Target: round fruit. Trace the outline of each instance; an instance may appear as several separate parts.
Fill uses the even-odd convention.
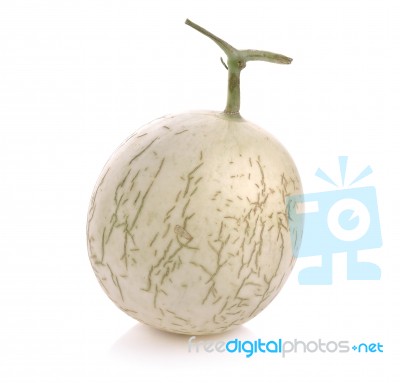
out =
[[[125,312],[139,321],[166,331],[193,335],[219,333],[244,323],[262,311],[278,293],[294,265],[295,260],[290,231],[286,197],[301,193],[301,182],[293,160],[281,144],[263,129],[243,119],[239,113],[239,74],[246,61],[268,57],[266,61],[285,62],[289,60],[283,56],[259,51],[238,51],[192,22],[186,22],[215,41],[227,52],[229,73],[228,103],[225,112],[198,111],[167,116],[153,121],[136,132],[118,149],[107,163],[94,190],[88,217],[87,235],[90,259],[97,278],[110,299]],[[302,229],[300,225],[291,229],[300,234]]]

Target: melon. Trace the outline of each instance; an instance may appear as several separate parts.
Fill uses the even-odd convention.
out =
[[[106,294],[119,308],[136,320],[158,329],[180,334],[197,335],[220,333],[241,325],[261,312],[277,295],[293,268],[301,237],[302,223],[289,225],[290,211],[286,202],[289,196],[302,194],[301,181],[294,162],[287,150],[266,130],[244,119],[239,112],[240,98],[239,75],[248,60],[261,60],[288,64],[291,60],[283,56],[263,51],[239,51],[188,19],[186,23],[217,42],[228,56],[228,101],[224,112],[198,110],[161,117],[136,130],[114,153],[104,167],[95,186],[89,208],[87,228],[88,253],[95,275]]]

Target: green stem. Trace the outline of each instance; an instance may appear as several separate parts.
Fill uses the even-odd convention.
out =
[[[228,90],[226,107],[223,113],[230,115],[239,115],[240,105],[240,76],[241,70],[245,68],[248,61],[263,61],[282,64],[289,64],[293,61],[291,58],[278,54],[266,51],[250,50],[239,50],[233,47],[221,39],[200,26],[187,19],[185,23],[211,39],[222,49],[227,56],[228,78]]]

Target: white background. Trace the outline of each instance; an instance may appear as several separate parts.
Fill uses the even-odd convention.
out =
[[[3,382],[143,382],[159,380],[175,382],[225,381],[322,382],[398,382],[399,334],[399,201],[398,140],[399,119],[399,12],[395,0],[264,0],[223,0],[181,1],[129,0],[9,1],[0,1],[0,378]],[[370,164],[374,172],[357,186],[376,186],[384,246],[361,255],[382,267],[381,281],[346,281],[346,259],[343,253],[334,256],[334,282],[328,286],[301,286],[296,279],[299,270],[319,260],[301,258],[279,296],[260,315],[236,331],[212,339],[268,339],[379,342],[384,345],[384,353],[355,354],[299,353],[286,356],[257,354],[247,360],[243,354],[187,353],[187,337],[161,333],[138,323],[117,309],[101,290],[90,267],[86,249],[86,214],[92,189],[105,161],[118,145],[138,127],[161,115],[195,109],[223,110],[225,104],[226,72],[219,60],[222,53],[215,44],[184,24],[187,16],[237,47],[275,51],[295,58],[291,66],[250,63],[242,74],[242,115],[273,133],[287,148],[297,163],[306,193],[333,189],[313,175],[319,166],[337,180],[339,176],[338,155],[349,155],[349,178]]]

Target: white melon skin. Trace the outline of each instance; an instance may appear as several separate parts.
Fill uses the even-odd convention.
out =
[[[222,113],[198,111],[163,117],[150,123],[139,130],[117,149],[104,168],[94,191],[88,216],[87,235],[90,260],[97,278],[106,293],[117,306],[137,320],[159,329],[171,332],[194,335],[220,333],[246,322],[262,311],[278,293],[293,267],[296,257],[293,253],[285,200],[287,196],[302,193],[301,182],[293,160],[280,143],[261,128],[241,118],[232,118]],[[294,231],[300,243],[302,229],[301,224]]]

